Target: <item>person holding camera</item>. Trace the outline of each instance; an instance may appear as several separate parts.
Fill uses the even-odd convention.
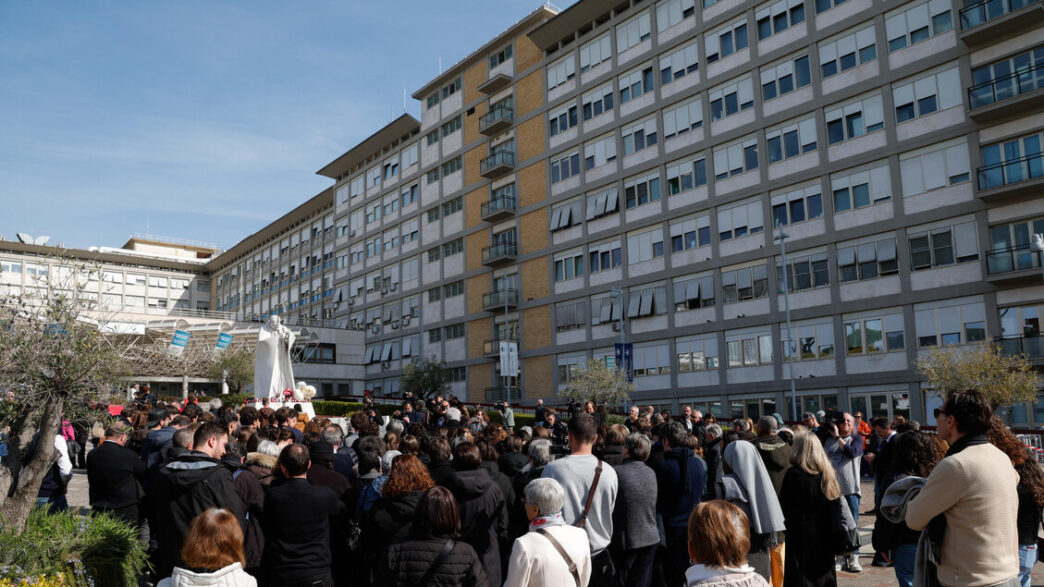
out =
[[[502,415],[502,424],[508,431],[513,433],[513,429],[515,425],[513,410],[508,402],[509,401],[504,401],[500,407],[500,411]]]

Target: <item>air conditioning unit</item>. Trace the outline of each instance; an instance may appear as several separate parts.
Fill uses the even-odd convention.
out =
[[[410,323],[412,317],[413,316],[409,314],[402,316],[402,323],[403,327],[408,327]]]
[[[396,320],[391,323],[391,326],[393,330],[397,330],[398,329],[400,325],[400,321],[398,320]]]
[[[381,329],[380,324],[375,322],[372,326],[370,331],[374,334],[379,334]]]
[[[615,332],[619,332],[621,327],[619,322],[613,322],[612,325],[612,330]]]
[[[391,361],[382,361],[381,364],[382,369],[386,370],[391,368]]]
[[[395,292],[397,289],[398,285],[397,283],[393,283],[389,288],[391,292]]]
[[[348,299],[348,304],[349,306],[353,306],[356,302],[356,297],[354,296],[350,296]]]

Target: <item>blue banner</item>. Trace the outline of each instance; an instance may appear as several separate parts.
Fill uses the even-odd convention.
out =
[[[189,340],[191,333],[180,330],[175,330],[171,344],[168,348],[168,352],[175,355],[179,355],[182,354]]]
[[[614,346],[615,351],[614,364],[624,370],[628,382],[633,382],[634,371],[633,370],[633,344],[629,343],[616,343]]]
[[[233,335],[226,333],[220,333],[216,344],[214,350],[215,353],[223,351],[227,349],[234,337]]]

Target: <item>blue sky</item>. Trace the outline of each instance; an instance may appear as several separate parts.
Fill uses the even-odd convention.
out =
[[[212,242],[225,249],[332,184],[314,172],[403,112],[403,90],[410,94],[438,75],[438,57],[447,68],[541,5],[540,0],[364,1],[180,1],[156,2],[4,0],[0,6],[0,235],[13,240],[16,232],[47,236],[70,247],[119,246],[135,231]],[[407,97],[407,112],[419,117],[419,103]]]

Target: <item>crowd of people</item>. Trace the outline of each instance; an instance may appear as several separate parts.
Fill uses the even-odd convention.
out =
[[[91,507],[136,525],[149,546],[153,582],[162,585],[441,585],[802,586],[837,585],[837,571],[860,572],[858,527],[862,476],[874,476],[874,564],[893,567],[899,585],[1028,586],[1044,499],[1044,476],[1024,445],[995,417],[980,392],[952,392],[936,415],[937,435],[919,431],[917,423],[878,418],[866,423],[849,413],[805,414],[802,423],[787,427],[777,415],[722,424],[686,406],[677,416],[632,407],[623,424],[614,424],[590,402],[569,418],[540,402],[534,426],[516,427],[510,405],[500,406],[500,423],[450,397],[427,401],[409,398],[388,418],[369,406],[341,422],[308,417],[291,407],[142,404],[126,409],[85,456]],[[40,499],[55,508],[66,464],[56,464]]]

